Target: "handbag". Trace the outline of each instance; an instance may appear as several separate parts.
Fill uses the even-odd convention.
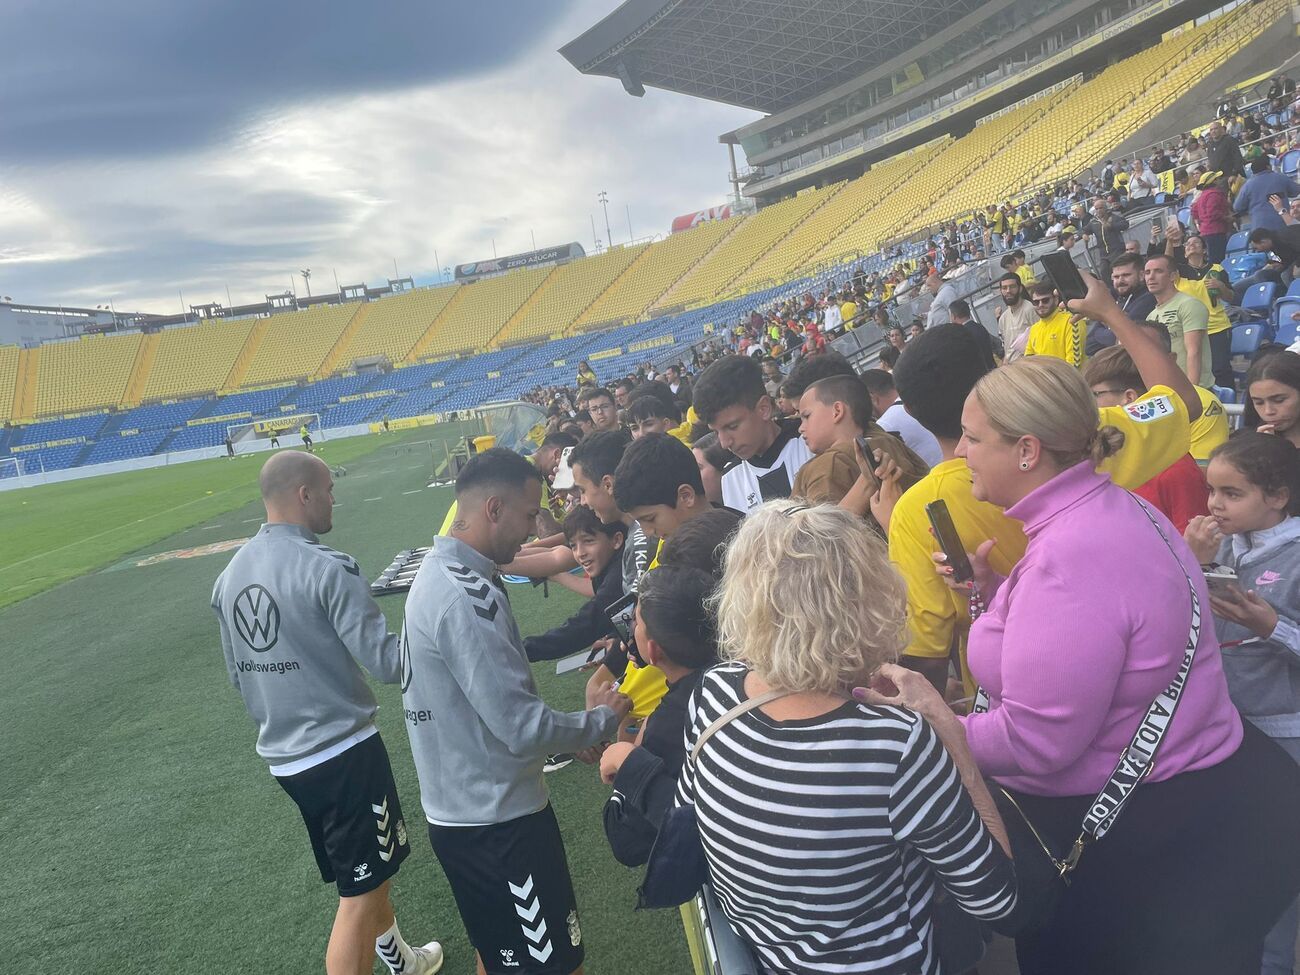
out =
[[[700,837],[694,805],[673,807],[665,814],[650,852],[644,879],[638,890],[638,908],[660,908],[678,906],[693,898],[709,879],[707,860]],[[686,761],[693,767],[705,743],[728,722],[762,705],[796,692],[774,689],[736,704],[702,731]]]
[[[1019,904],[1009,926],[1019,933],[1041,929],[1051,917],[1086,847],[1100,840],[1112,828],[1139,785],[1155,767],[1155,758],[1176,711],[1195,657],[1201,629],[1201,607],[1194,583],[1156,518],[1144,502],[1132,496],[1160,536],[1187,581],[1191,604],[1191,618],[1183,656],[1174,679],[1153,701],[1105,785],[1089,805],[1078,834],[1067,852],[1058,852],[1026,814],[1014,791],[990,782],[990,790],[1004,820],[1014,859],[1019,889]],[[977,689],[972,713],[988,712],[990,699],[982,687]]]

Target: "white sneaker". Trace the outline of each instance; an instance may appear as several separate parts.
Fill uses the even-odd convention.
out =
[[[420,947],[411,947],[416,960],[414,975],[434,975],[442,968],[444,961],[444,955],[442,947],[438,941],[432,941]]]

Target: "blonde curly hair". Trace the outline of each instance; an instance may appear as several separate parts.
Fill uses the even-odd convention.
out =
[[[712,602],[718,621],[719,644],[723,658],[744,662],[771,687],[800,692],[841,693],[868,680],[882,663],[896,660],[907,641],[905,582],[889,561],[885,543],[862,519],[831,505],[810,506],[787,499],[768,503],[744,519],[725,556],[723,580]]]

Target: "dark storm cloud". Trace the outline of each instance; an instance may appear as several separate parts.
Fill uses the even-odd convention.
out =
[[[491,71],[511,61],[569,10],[570,0],[475,0],[469,4],[430,0],[395,0],[374,4],[293,0],[45,0],[0,5],[0,34],[6,45],[0,64],[0,160],[13,162],[131,156],[185,149],[220,140],[243,121],[285,105],[323,97],[398,89]]]

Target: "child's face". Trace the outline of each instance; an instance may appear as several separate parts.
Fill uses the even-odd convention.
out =
[[[1300,392],[1288,385],[1274,380],[1259,380],[1250,384],[1249,392],[1252,402],[1263,423],[1271,425],[1274,433],[1285,434],[1292,430],[1300,417]]]
[[[672,425],[666,417],[649,417],[638,421],[633,419],[629,423],[629,429],[634,440],[649,435],[666,433],[671,429]]]
[[[1287,493],[1269,494],[1247,480],[1244,474],[1231,464],[1221,458],[1214,458],[1207,468],[1207,481],[1210,489],[1208,508],[1224,534],[1235,534],[1265,529],[1278,524],[1285,516]]]
[[[773,425],[773,403],[767,396],[762,396],[756,405],[749,407],[739,404],[733,404],[718,412],[709,425],[712,430],[718,434],[719,444],[742,460],[748,460],[770,446],[777,433]]]
[[[578,532],[570,542],[569,546],[576,560],[590,578],[594,578],[606,568],[621,548],[621,533],[612,537],[602,532]]]
[[[638,522],[645,533],[659,539],[664,540],[672,537],[684,522],[688,520],[693,512],[693,508],[689,508],[683,502],[682,494],[686,493],[687,500],[693,496],[693,491],[688,487],[679,488],[678,505],[674,506],[663,504],[638,506],[626,513]]]
[[[618,508],[613,495],[613,478],[606,476],[596,483],[590,479],[581,465],[574,465],[572,469],[575,486],[579,490],[581,502],[591,508],[602,521],[607,524],[621,520],[621,512]]]

